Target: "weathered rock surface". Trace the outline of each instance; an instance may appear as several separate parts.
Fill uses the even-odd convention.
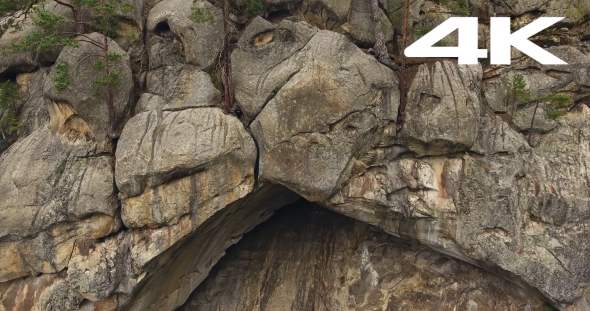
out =
[[[479,98],[482,75],[481,66],[457,65],[449,61],[443,62],[437,62],[432,65],[421,65],[412,83],[408,97],[409,104],[406,110],[406,120],[402,131],[400,135],[409,149],[420,155],[432,155],[456,152],[466,150],[475,143],[478,128],[480,104]]]
[[[136,109],[136,113],[153,110],[176,110],[189,108],[208,107],[216,105],[220,100],[220,93],[213,84],[209,75],[193,66],[189,65],[182,65],[178,66],[167,66],[150,71],[147,75],[147,83],[146,90],[150,93],[144,93],[138,101]],[[162,81],[168,81],[163,84]]]
[[[255,238],[270,253],[269,261],[257,261],[255,268],[232,265],[222,269],[241,269],[239,274],[206,282],[189,305],[208,310],[229,303],[245,303],[251,309],[359,309],[388,308],[443,309],[450,306],[468,310],[497,308],[535,310],[540,306],[536,296],[565,311],[590,311],[589,233],[590,211],[590,136],[588,23],[572,15],[556,29],[545,32],[532,39],[568,62],[569,66],[542,66],[517,52],[512,66],[461,66],[450,60],[414,63],[400,75],[379,64],[366,48],[373,44],[374,29],[365,2],[359,0],[267,1],[262,17],[252,18],[243,5],[230,16],[234,24],[232,67],[237,108],[231,115],[216,107],[221,99],[223,26],[220,9],[205,1],[189,1],[167,0],[157,1],[129,0],[138,7],[120,20],[123,34],[142,34],[131,44],[120,38],[109,46],[122,56],[115,67],[122,73],[115,98],[117,123],[124,130],[119,140],[106,138],[110,123],[104,97],[94,97],[93,84],[100,73],[91,69],[99,49],[83,43],[80,48],[65,48],[56,62],[70,64],[72,81],[67,89],[58,94],[52,82],[58,72],[53,64],[57,55],[14,55],[1,60],[2,79],[16,80],[25,98],[18,106],[22,127],[10,140],[0,140],[0,149],[19,139],[0,159],[0,310],[173,310],[182,305],[231,245],[276,210],[301,196],[362,222],[339,220],[332,227],[327,220],[310,217],[309,237],[333,241],[325,244],[305,241],[306,250],[288,257],[317,266],[310,268],[270,261],[271,256],[296,242]],[[449,1],[413,1],[410,10],[410,41],[448,17],[470,13],[485,23],[490,16],[513,15],[516,28],[543,14],[571,14],[567,7],[588,1]],[[550,116],[551,104],[541,101],[532,124],[536,101],[513,106],[505,94],[514,74],[522,74],[535,99],[552,92],[572,97],[563,117]],[[402,7],[398,0],[380,1],[389,50],[397,55]],[[240,292],[240,277],[258,276],[261,271],[290,278],[273,290],[249,279],[250,292]],[[409,87],[403,130],[396,134],[401,81]],[[371,229],[368,224],[423,246],[402,244]],[[189,18],[191,12],[211,13],[213,20],[196,23]],[[522,291],[466,263],[483,268],[526,289]],[[229,300],[217,290],[219,286],[236,289]],[[284,234],[305,229],[294,224]],[[480,24],[480,34],[489,33],[488,25]]]
[[[168,112],[153,111],[141,113],[128,122],[120,140],[121,147],[116,150],[117,162],[116,179],[118,187],[126,198],[135,197],[169,181],[206,171],[217,163],[224,165],[235,165],[238,184],[245,181],[243,196],[252,189],[256,150],[254,142],[237,119],[224,114],[219,108],[202,108]]]
[[[5,311],[17,311],[21,310],[42,311],[51,311],[72,310],[77,309],[82,299],[73,289],[69,287],[61,276],[54,274],[46,274],[34,279],[30,278],[16,281],[8,286],[3,294],[0,289],[0,310]]]
[[[253,120],[270,99],[299,71],[304,64],[298,57],[300,51],[318,31],[306,24],[285,20],[277,26],[257,16],[245,30],[238,44],[239,48],[232,53],[232,69],[236,100],[245,116],[247,121]]]
[[[276,30],[270,31],[271,35],[293,32],[289,37],[302,37],[306,39],[313,35],[308,41],[298,41],[290,47],[272,41],[263,46],[255,46],[261,31],[269,32],[260,26],[261,21],[247,29],[243,42],[250,45],[237,52],[235,64],[247,70],[236,74],[236,94],[246,113],[252,115],[262,108],[250,126],[260,149],[260,178],[282,184],[310,199],[326,198],[332,195],[350,171],[352,158],[379,141],[379,133],[388,122],[396,118],[398,95],[396,88],[396,79],[392,71],[381,65],[372,57],[364,54],[343,36],[327,31],[311,32],[303,26],[295,26],[289,21],[283,21]],[[277,72],[272,79],[265,69],[255,65],[257,59],[265,59],[265,55],[270,55],[271,62],[265,65]],[[273,89],[276,94],[266,104],[263,99]],[[251,95],[253,88],[257,93]]]
[[[215,63],[223,47],[223,38],[224,34],[223,25],[223,17],[221,11],[208,2],[200,0],[193,3],[200,9],[204,16],[211,15],[214,19],[197,23],[189,18],[192,10],[193,2],[181,0],[166,0],[160,2],[150,10],[147,20],[147,29],[151,32],[163,32],[164,35],[178,36],[182,44],[182,50],[186,62],[196,66],[200,69],[210,69]],[[160,54],[161,49],[158,45],[151,47],[150,54],[150,58],[158,58],[158,54],[165,58],[165,55]]]
[[[107,90],[105,86],[98,86],[96,82],[98,78],[104,77],[105,72],[94,69],[95,62],[101,60],[104,53],[102,49],[90,43],[81,42],[79,47],[65,47],[55,64],[66,64],[69,69],[69,82],[63,91],[57,91],[52,80],[59,74],[54,66],[44,87],[45,96],[52,100],[54,104],[67,104],[74,114],[82,118],[90,130],[90,135],[97,140],[99,151],[111,151],[109,135],[111,124],[107,100]],[[127,110],[133,87],[133,83],[128,54],[124,51],[113,41],[108,39],[109,52],[118,55],[118,59],[113,63],[113,70],[118,70],[118,83],[113,86],[114,90],[113,103],[115,111],[115,124],[120,124]],[[88,35],[93,41],[104,42],[104,37],[96,32]]]
[[[475,310],[544,310],[543,302],[532,294],[484,270],[455,259],[443,256],[425,247],[406,243],[368,225],[330,212],[312,204],[298,202],[282,209],[266,223],[245,235],[240,243],[228,249],[228,253],[213,270],[180,310],[186,311],[207,310]]]
[[[495,266],[502,268],[507,279],[521,279],[527,284],[538,289],[547,297],[564,308],[569,305],[584,304],[584,291],[588,282],[587,264],[583,258],[590,252],[585,244],[580,244],[589,233],[583,224],[589,220],[588,205],[588,142],[587,125],[589,108],[583,104],[560,121],[557,129],[542,138],[539,146],[533,151],[517,133],[505,135],[513,131],[505,126],[500,130],[493,127],[482,133],[488,133],[486,149],[481,151],[485,156],[473,154],[388,161],[369,169],[350,181],[332,201],[335,210],[376,225],[395,235],[412,237],[440,251],[493,270]],[[513,137],[510,141],[489,136]],[[490,148],[490,142],[501,148]],[[495,143],[504,140],[504,145]],[[563,148],[555,148],[559,143]]]
[[[49,112],[46,105],[47,105],[46,100],[43,95],[43,88],[48,75],[43,70],[39,70],[33,73],[27,73],[19,74],[16,79],[17,84],[25,95],[26,99],[20,111],[21,111],[19,119],[20,126],[18,130],[21,137],[25,137],[29,135],[34,131],[47,125],[49,121]]]
[[[82,140],[71,141],[50,132],[45,126],[11,147],[0,159],[0,191],[4,196],[0,203],[0,250],[5,256],[0,257],[0,280],[4,281],[37,272],[57,272],[64,268],[70,255],[73,244],[80,234],[99,238],[112,232],[118,228],[114,218],[117,208],[114,186],[114,176],[108,157],[93,156],[95,145]]]

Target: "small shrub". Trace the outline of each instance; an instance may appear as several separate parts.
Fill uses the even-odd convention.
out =
[[[564,109],[568,108],[571,104],[572,100],[570,96],[555,93],[551,93],[544,96],[539,100],[543,102],[548,102],[548,111],[546,114],[547,119],[556,120],[561,117],[565,115]]]
[[[418,40],[420,38],[427,34],[435,28],[432,26],[421,26],[423,27],[419,27],[414,30],[413,31],[413,32]],[[441,47],[450,46],[450,44],[447,40],[443,39],[441,39],[441,40],[435,43],[434,46]]]
[[[54,70],[55,70],[55,74],[52,78],[54,86],[58,93],[60,93],[68,87],[71,80],[70,65],[64,62],[62,62],[55,65]]]
[[[0,85],[0,108],[6,111],[5,116],[0,121],[0,129],[3,137],[5,133],[6,129],[8,133],[15,132],[22,126],[18,118],[17,105],[22,100],[23,96],[19,89],[17,85],[11,81],[6,81]]]
[[[530,90],[522,74],[515,74],[512,79],[508,84],[507,100],[512,103],[512,112],[511,114],[513,117],[514,113],[515,107],[521,104],[529,102],[532,100]]]
[[[250,0],[249,4],[248,5],[245,9],[245,13],[250,16],[255,16],[263,12],[264,11],[264,7],[261,1],[262,0]]]
[[[453,13],[457,15],[464,16],[469,16],[470,12],[468,1],[469,0],[440,0],[440,4],[446,7]]]
[[[189,17],[192,21],[198,24],[201,23],[209,22],[214,20],[214,16],[210,9],[206,8],[201,8],[194,5],[192,6],[190,16]]]

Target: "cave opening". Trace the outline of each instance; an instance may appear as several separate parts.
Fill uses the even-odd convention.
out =
[[[240,241],[226,250],[226,254],[213,268],[207,277],[192,293],[186,303],[176,310],[182,311],[205,310],[420,310],[528,310],[543,310],[543,301],[529,292],[489,272],[465,262],[440,254],[425,246],[407,242],[390,235],[375,227],[342,215],[302,199],[276,211],[270,219],[246,233]]]

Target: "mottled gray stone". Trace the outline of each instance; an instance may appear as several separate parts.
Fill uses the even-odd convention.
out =
[[[224,35],[223,24],[223,17],[221,11],[208,2],[200,0],[193,3],[204,11],[211,13],[214,17],[213,21],[208,21],[200,23],[196,23],[189,18],[193,1],[175,0],[167,0],[160,2],[150,10],[147,20],[147,28],[150,32],[154,32],[160,24],[166,24],[172,33],[180,38],[183,46],[184,55],[186,62],[196,66],[200,69],[208,69],[215,64],[223,47],[223,39]]]
[[[52,80],[57,74],[54,66],[44,86],[45,96],[55,103],[65,103],[70,106],[74,114],[80,116],[88,126],[91,132],[91,136],[95,138],[98,143],[99,151],[111,151],[109,134],[111,123],[108,105],[105,99],[107,95],[107,87],[101,87],[95,92],[96,79],[104,76],[105,72],[94,70],[93,65],[96,61],[101,60],[101,56],[104,52],[101,48],[89,43],[81,42],[79,47],[66,47],[57,59],[56,64],[66,63],[70,69],[70,81],[66,88],[60,92],[56,89]],[[116,124],[122,121],[132,94],[134,84],[130,67],[128,54],[124,51],[113,41],[108,39],[109,53],[114,53],[120,56],[113,64],[113,69],[119,71],[119,82],[114,87],[114,96],[113,103],[115,111]],[[101,34],[94,33],[87,35],[92,39],[99,42],[103,42],[104,38]]]

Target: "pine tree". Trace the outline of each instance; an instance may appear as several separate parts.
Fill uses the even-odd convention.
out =
[[[127,12],[133,9],[131,5],[123,5],[122,0],[67,0],[51,0],[53,2],[70,9],[74,20],[69,20],[53,12],[44,9],[39,5],[43,0],[29,0],[18,4],[13,0],[0,0],[0,16],[5,17],[0,25],[0,31],[20,30],[25,19],[30,18],[39,29],[27,35],[21,40],[13,45],[9,52],[33,49],[39,52],[45,52],[57,47],[71,46],[76,47],[82,42],[89,43],[101,49],[103,53],[93,65],[94,69],[102,73],[95,81],[95,95],[100,96],[105,91],[106,102],[108,106],[110,123],[109,136],[113,139],[118,138],[116,114],[114,104],[115,88],[119,83],[120,71],[114,68],[114,63],[122,56],[109,51],[108,38],[115,38],[119,30],[118,22],[119,14]],[[53,81],[55,86],[58,91],[66,89],[70,75],[58,74],[59,79]],[[86,34],[88,30],[101,33],[104,39],[99,42]],[[92,11],[92,17],[90,21],[84,20],[83,10]],[[68,23],[74,23],[74,31],[62,31]],[[62,73],[68,72],[67,68],[59,68],[55,68]]]

